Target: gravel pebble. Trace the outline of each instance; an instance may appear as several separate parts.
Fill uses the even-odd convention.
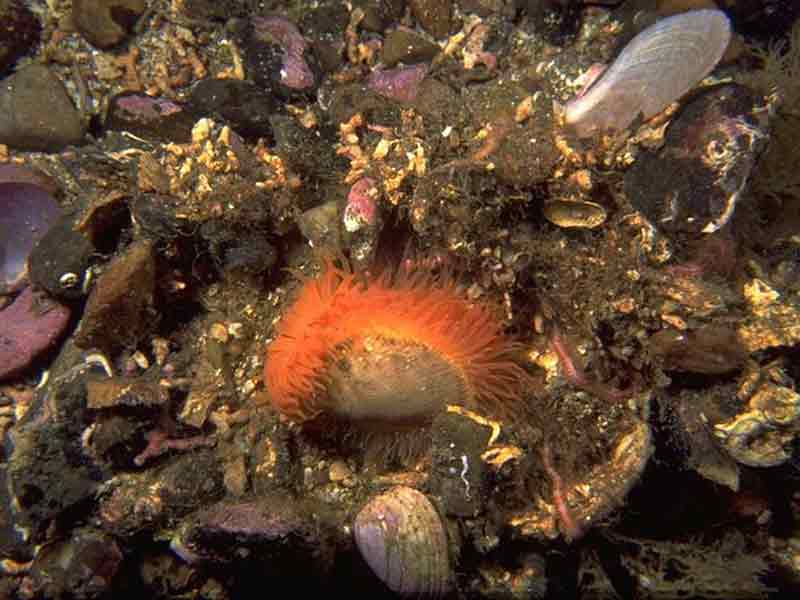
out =
[[[19,70],[13,75],[0,82],[0,142],[16,150],[45,151],[52,152],[58,151],[66,146],[80,144],[84,134],[84,125],[80,115],[73,104],[60,80],[49,70],[41,65],[32,64]]]

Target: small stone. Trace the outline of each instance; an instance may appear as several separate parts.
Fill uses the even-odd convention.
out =
[[[4,74],[11,69],[19,58],[28,54],[35,48],[39,41],[41,32],[41,24],[27,6],[25,0],[1,0],[0,5],[0,74]]]
[[[273,89],[288,98],[313,92],[319,83],[320,68],[307,41],[294,23],[285,17],[274,15],[266,17],[252,17],[249,21],[250,27],[244,31],[240,43],[248,78],[253,80],[257,85],[266,89]]]
[[[367,87],[386,98],[402,103],[411,103],[415,101],[420,90],[420,86],[427,74],[429,69],[428,64],[417,64],[412,66],[374,71],[367,80]]]
[[[508,134],[501,142],[497,150],[489,158],[494,164],[497,177],[506,184],[522,187],[528,187],[542,182],[548,178],[557,161],[557,151],[549,133],[547,119],[540,114],[534,119],[529,119],[523,123],[512,125]]]
[[[37,555],[30,572],[29,589],[37,593],[37,597],[62,598],[70,597],[88,599],[99,598],[110,592],[112,583],[123,560],[123,554],[113,538],[100,532],[89,529],[72,530],[69,537],[43,547],[43,551]]]
[[[396,29],[387,34],[382,51],[382,63],[388,67],[393,67],[400,62],[408,64],[424,62],[429,62],[439,53],[439,47],[422,36],[404,29]]]
[[[557,46],[563,46],[573,41],[581,25],[581,13],[582,3],[573,1],[529,0],[522,0],[518,5],[526,14],[533,25],[534,31],[550,44]]]
[[[16,150],[55,152],[69,145],[79,144],[84,136],[84,125],[80,115],[74,106],[60,80],[47,68],[38,64],[31,64],[19,70],[13,75],[0,82],[0,142]]]
[[[228,328],[222,323],[217,322],[212,324],[209,331],[210,336],[217,341],[223,344],[227,343],[229,339]]]
[[[191,512],[194,507],[207,505],[220,500],[224,494],[222,470],[214,451],[198,447],[192,451],[167,458],[163,467],[150,468],[140,473],[129,473],[127,477],[117,479],[112,486],[106,488],[99,502],[98,514],[101,527],[112,534],[126,538],[156,529]]]
[[[728,373],[742,368],[747,358],[747,354],[735,330],[720,326],[708,325],[695,330],[679,331],[672,329],[664,329],[653,334],[648,340],[647,347],[649,353],[659,360],[664,370],[715,375]]]
[[[345,462],[341,460],[337,460],[332,462],[329,468],[329,479],[334,483],[342,482],[352,477],[353,473]]]
[[[244,455],[238,455],[224,465],[223,478],[224,485],[229,494],[236,497],[243,497],[247,491],[248,485],[247,471],[245,459]]]
[[[155,284],[155,258],[151,242],[140,242],[129,247],[124,254],[112,262],[98,279],[88,299],[83,318],[75,337],[76,346],[84,349],[95,348],[111,353],[126,345],[137,342],[154,324],[152,309]]]
[[[364,16],[359,25],[363,30],[377,33],[381,33],[385,27],[391,20],[384,9],[380,0],[362,0],[359,2],[355,2],[354,5],[360,7],[363,11]]]
[[[447,36],[450,30],[451,22],[452,0],[410,0],[409,3],[413,14],[423,29],[438,39]]]
[[[433,441],[430,485],[433,493],[442,500],[443,509],[446,514],[464,517],[474,517],[482,510],[488,474],[486,464],[480,456],[486,451],[491,434],[490,428],[459,414],[447,412],[437,417],[433,423],[432,434]]]
[[[299,228],[302,234],[317,248],[324,247],[334,248],[341,245],[341,234],[339,226],[339,207],[337,201],[331,201],[306,211],[297,218]]]
[[[188,108],[196,114],[226,121],[237,132],[246,138],[271,137],[272,131],[268,118],[278,110],[278,102],[274,96],[250,82],[231,79],[205,79],[193,87],[187,103]]]
[[[63,222],[55,225],[39,240],[31,252],[28,262],[31,282],[44,289],[54,297],[65,300],[77,299],[83,295],[82,286],[94,247],[82,234],[74,230],[69,223]]]
[[[343,222],[346,230],[351,233],[357,231],[363,227],[374,227],[378,218],[377,199],[380,193],[376,186],[376,182],[372,178],[366,177],[355,182],[349,191],[343,217]]]
[[[278,251],[268,240],[264,239],[263,234],[259,232],[254,233],[242,235],[231,241],[229,246],[224,249],[224,260],[222,266],[227,273],[258,275],[270,269],[278,259]]]
[[[121,406],[156,406],[164,404],[168,399],[168,392],[154,381],[138,377],[124,377],[123,376],[101,379],[86,379],[87,407],[93,409],[103,409]]]
[[[185,143],[191,139],[191,131],[197,117],[181,104],[172,100],[154,97],[134,92],[124,92],[113,97],[110,102],[108,114],[105,123],[106,128],[115,131],[126,131],[150,141]]]
[[[26,288],[9,307],[0,312],[0,379],[15,375],[29,365],[32,361],[54,345],[60,339],[69,321],[70,312],[67,307],[33,293],[32,288]]]
[[[133,221],[138,229],[143,235],[160,243],[169,242],[188,231],[186,218],[181,218],[179,211],[183,205],[180,200],[172,196],[164,194],[156,194],[142,193],[135,196],[129,204]]]
[[[457,93],[448,85],[441,82],[434,78],[426,78],[420,83],[418,94],[414,101],[414,109],[420,113],[432,130],[437,130],[442,132],[443,137],[447,137],[467,124],[469,116],[469,112],[461,95]],[[448,131],[447,136],[443,134]]]
[[[99,48],[109,48],[124,40],[146,8],[146,0],[73,0],[72,14],[73,22],[83,37],[93,45]]]
[[[53,520],[91,498],[109,474],[104,467],[94,461],[85,451],[82,445],[82,434],[88,419],[85,407],[85,388],[78,375],[62,372],[51,377],[49,383],[38,394],[32,405],[19,422],[8,434],[6,451],[10,453],[6,484],[13,497],[15,526],[26,531],[34,543],[44,541],[49,526]]]
[[[341,155],[337,155],[335,149],[338,140],[334,137],[333,129],[326,128],[322,130],[306,130],[295,118],[283,115],[273,115],[270,120],[275,140],[274,153],[280,156],[283,161],[299,174],[309,175],[315,177],[327,178],[330,174],[344,167],[344,161]]]
[[[307,509],[306,504],[288,496],[273,494],[255,500],[234,502],[226,501],[206,507],[186,517],[169,545],[176,554],[189,563],[247,564],[271,570],[292,568],[304,563],[308,576],[318,576],[330,567],[332,557],[330,543],[314,515]]]
[[[352,15],[358,10],[354,4],[331,2],[317,2],[310,6],[300,17],[298,24],[309,44],[311,51],[323,73],[332,73],[341,67],[344,54],[342,53],[341,40],[345,40],[345,32]],[[364,28],[364,20],[362,20],[359,27]]]

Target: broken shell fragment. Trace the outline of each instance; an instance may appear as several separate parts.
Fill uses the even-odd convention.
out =
[[[391,590],[403,597],[428,598],[439,598],[444,596],[450,588],[451,576],[447,537],[444,525],[435,507],[425,495],[411,487],[397,486],[371,499],[356,516],[354,532],[356,544],[362,556],[375,574]]]
[[[108,378],[86,378],[86,399],[87,407],[94,410],[126,406],[157,406],[165,403],[168,399],[167,390],[157,382],[144,378],[119,376]]]
[[[190,564],[214,563],[221,564],[240,564],[248,562],[258,564],[260,568],[286,573],[300,563],[309,575],[319,568],[318,576],[330,566],[332,555],[328,541],[324,537],[317,521],[307,512],[304,505],[282,495],[272,494],[255,501],[222,501],[190,514],[184,518],[170,544],[171,550]]]
[[[564,110],[564,122],[573,127],[580,137],[587,137],[599,132],[624,130],[640,115],[647,119],[657,114],[688,91],[717,65],[728,45],[731,33],[729,20],[721,10],[696,10],[664,19],[638,34],[622,51],[615,61],[586,93],[568,102]]]
[[[544,215],[551,223],[563,228],[578,228],[591,229],[597,227],[605,222],[607,215],[606,209],[598,203],[582,200],[553,200],[545,204],[543,209]]]
[[[739,397],[749,395],[749,399],[741,412],[729,419],[714,425],[714,434],[729,455],[742,464],[754,467],[770,467],[780,465],[792,457],[792,445],[800,429],[800,394],[789,388],[769,382],[762,382],[753,392],[750,380],[746,379],[738,393]]]
[[[757,277],[744,284],[744,295],[750,308],[748,317],[739,326],[739,336],[747,352],[750,353],[783,346],[790,347],[800,342],[800,304],[796,295],[782,294]]]
[[[671,444],[676,447],[685,449],[684,456],[685,465],[706,479],[737,492],[740,487],[740,469],[738,464],[718,443],[709,427],[705,411],[710,403],[713,410],[714,395],[706,395],[700,403],[694,391],[685,390],[676,396],[665,393],[660,396],[657,403],[660,415],[659,419],[664,429],[670,432]]]
[[[517,535],[538,540],[554,539],[561,533],[568,537],[574,537],[583,533],[623,504],[628,493],[639,480],[654,449],[650,427],[646,422],[636,419],[615,440],[609,457],[579,478],[564,482],[553,482],[554,492],[552,501],[542,496],[531,510],[513,515],[508,522]],[[562,486],[562,490],[558,493],[554,489]]]
[[[256,17],[252,19],[255,39],[264,44],[275,42],[282,48],[284,53],[278,74],[279,82],[291,90],[308,90],[316,84],[316,77],[306,59],[309,52],[309,45],[295,24],[285,17],[278,15],[263,17]]]
[[[32,564],[29,579],[29,589],[36,593],[34,597],[48,597],[99,598],[111,594],[115,578],[124,559],[122,551],[112,536],[89,528],[74,530],[69,538],[44,545]]]
[[[365,177],[358,180],[351,188],[347,197],[347,202],[343,217],[344,226],[347,231],[352,233],[366,227],[370,227],[376,225],[377,215],[377,204],[376,200],[379,194],[376,183],[372,178]]]

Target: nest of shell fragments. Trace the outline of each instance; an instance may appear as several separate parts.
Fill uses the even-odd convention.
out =
[[[775,19],[767,3],[532,0],[362,0],[358,2],[142,0],[0,1],[0,88],[0,411],[4,448],[0,465],[0,596],[24,598],[247,598],[271,584],[380,597],[457,598],[763,598],[800,591],[800,151],[796,145],[800,31],[794,6]]]

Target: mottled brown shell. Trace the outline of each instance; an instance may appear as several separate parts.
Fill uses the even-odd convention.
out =
[[[586,201],[556,200],[544,204],[544,216],[552,223],[563,228],[594,228],[604,223],[607,216],[607,212],[604,207],[597,203]]]

